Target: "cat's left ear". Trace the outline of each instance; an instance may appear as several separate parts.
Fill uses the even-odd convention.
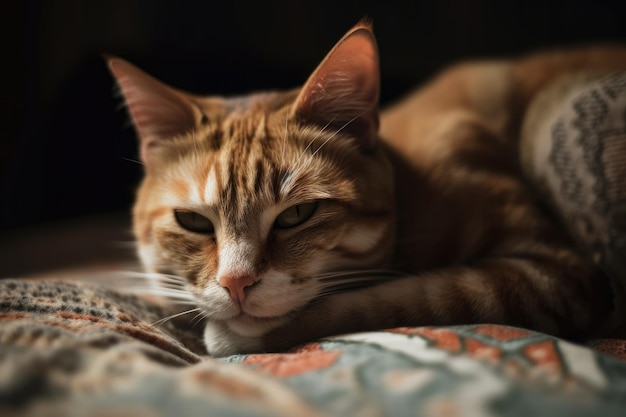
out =
[[[330,127],[351,134],[357,141],[361,149],[365,151],[370,150],[376,140],[379,124],[378,104],[380,87],[379,74],[379,63],[377,46],[370,24],[362,22],[351,29],[331,50],[309,78],[302,88],[292,108],[293,114],[303,121],[316,124],[322,127]]]
[[[197,122],[198,116],[190,100],[190,95],[170,87],[152,77],[133,65],[119,58],[105,56],[110,70],[117,81],[129,111],[135,128],[140,139],[140,151],[142,161],[148,165],[152,162],[153,150],[165,142],[179,135],[185,134],[192,130]]]

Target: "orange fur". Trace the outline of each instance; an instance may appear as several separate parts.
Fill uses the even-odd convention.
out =
[[[584,336],[610,312],[611,296],[609,283],[574,246],[537,203],[521,174],[519,162],[519,133],[524,113],[535,96],[561,75],[582,70],[594,73],[626,68],[626,49],[596,48],[539,54],[516,61],[473,62],[453,67],[378,116],[378,57],[370,25],[361,23],[341,39],[299,91],[254,94],[243,98],[198,97],[166,87],[117,57],[109,63],[125,95],[139,135],[146,176],[139,191],[134,213],[135,232],[147,270],[177,274],[209,319],[205,338],[210,353],[218,355],[259,349],[270,350],[284,348],[309,339],[344,332],[407,325],[495,322],[524,326],[567,337]],[[199,233],[176,221],[175,210],[194,211],[215,230]],[[282,229],[274,221],[289,211],[297,213],[295,226]],[[333,280],[343,286],[366,286],[342,293],[325,283]],[[314,213],[299,224],[300,211],[310,210],[314,206]],[[231,299],[235,284],[242,299]],[[157,107],[176,110],[164,116]]]

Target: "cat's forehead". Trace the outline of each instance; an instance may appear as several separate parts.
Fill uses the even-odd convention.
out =
[[[230,174],[234,171],[240,172],[259,170],[264,166],[270,166],[278,171],[288,171],[301,164],[303,155],[323,142],[329,133],[318,127],[301,125],[292,114],[291,107],[296,91],[282,93],[276,92],[251,94],[246,96],[223,99],[219,116],[208,118],[207,128],[199,139],[212,145],[218,142],[220,146],[209,146],[208,153],[215,153],[212,158],[220,162],[225,174]],[[315,160],[309,158],[305,161],[313,164],[324,156],[320,153],[320,157]],[[334,144],[327,144],[328,149],[335,147]]]
[[[335,162],[321,151],[314,152],[329,134],[312,128],[299,125],[290,117],[287,100],[275,94],[260,94],[245,98],[225,100],[221,105],[221,114],[213,113],[204,129],[195,132],[188,146],[186,156],[180,160],[173,172],[177,182],[194,183],[193,192],[187,196],[181,195],[183,204],[214,207],[233,219],[248,216],[252,212],[259,212],[269,206],[282,206],[332,197],[333,182],[338,182],[340,176]],[[329,149],[333,148],[333,144],[327,144]]]
[[[274,147],[276,140],[285,136],[290,114],[289,108],[294,96],[294,92],[268,92],[225,98],[208,98],[200,102],[196,103],[202,115],[202,124],[197,131],[198,135],[197,140],[211,145],[209,150],[227,154],[246,152],[257,142],[263,142],[263,146],[268,150]]]

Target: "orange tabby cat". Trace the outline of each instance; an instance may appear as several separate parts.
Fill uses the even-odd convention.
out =
[[[581,337],[609,314],[612,304],[610,283],[577,250],[536,203],[519,170],[518,135],[525,110],[536,93],[561,74],[582,69],[600,71],[626,67],[626,50],[594,49],[539,55],[522,60],[469,63],[452,68],[409,97],[379,115],[379,68],[376,43],[370,25],[360,22],[340,40],[300,89],[230,98],[195,96],[166,86],[121,59],[111,58],[108,63],[122,90],[140,140],[145,173],[134,210],[134,228],[142,261],[164,287],[163,292],[183,303],[193,303],[207,321],[205,335],[207,350],[214,355],[282,349],[321,336],[404,325],[439,325],[485,322],[518,325],[566,337]]]

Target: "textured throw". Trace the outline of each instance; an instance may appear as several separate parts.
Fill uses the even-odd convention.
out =
[[[171,324],[151,325],[165,314],[149,302],[108,290],[76,283],[1,280],[0,285],[0,416],[410,416],[414,415],[535,416],[623,416],[626,409],[626,362],[584,347],[522,329],[491,325],[444,327],[401,328],[380,332],[354,334],[326,339],[283,354],[240,355],[219,360],[202,356],[188,346],[198,346],[200,329],[178,330]]]
[[[615,292],[619,295],[615,313],[615,321],[622,324],[626,315],[626,306],[618,302],[626,300],[626,72],[598,78],[591,74],[576,74],[563,79],[537,99],[529,111],[523,133],[521,146],[524,171],[539,191],[542,198],[548,201],[558,217],[581,246],[611,278]],[[626,327],[618,332],[626,338]]]

